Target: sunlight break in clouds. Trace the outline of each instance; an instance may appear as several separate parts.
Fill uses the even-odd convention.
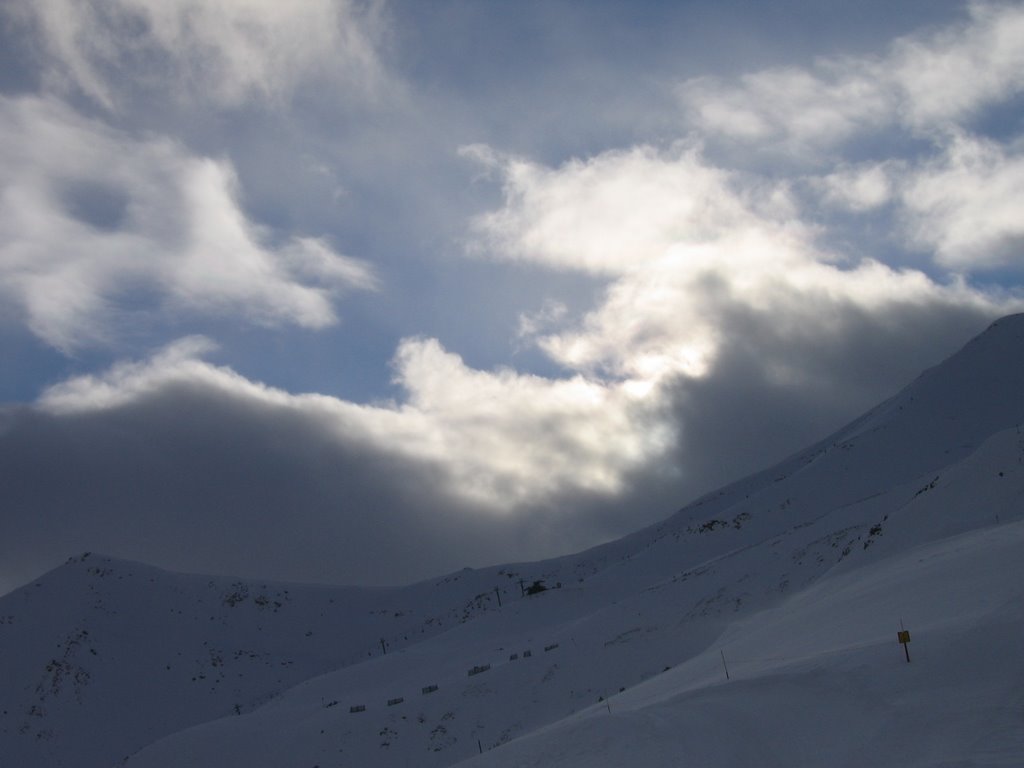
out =
[[[380,449],[433,466],[447,493],[497,512],[508,512],[525,504],[548,501],[557,494],[578,490],[608,494],[620,492],[626,474],[665,452],[673,438],[650,403],[621,386],[611,386],[579,376],[555,381],[505,370],[486,372],[472,370],[435,340],[409,339],[402,341],[394,360],[396,382],[407,390],[407,402],[366,406],[323,395],[295,395],[248,380],[229,369],[209,364],[200,358],[216,349],[210,340],[192,336],[169,345],[144,362],[120,362],[102,375],[76,377],[47,389],[38,402],[42,408],[57,415],[116,408],[145,400],[175,386],[210,389],[264,410],[287,409],[308,417],[311,427],[334,435],[336,440]]]
[[[0,190],[5,204],[0,211],[0,292],[22,308],[33,333],[63,351],[110,341],[129,318],[144,319],[147,313],[165,313],[171,316],[233,314],[260,325],[292,324],[315,329],[336,323],[333,298],[345,289],[373,289],[376,281],[367,265],[334,252],[323,240],[295,236],[279,247],[271,246],[240,209],[234,171],[227,161],[193,156],[174,142],[157,138],[137,139],[80,117],[59,103],[24,96],[0,99],[0,162],[4,169]],[[141,291],[154,294],[156,300],[136,312],[123,307],[119,299]]]
[[[357,92],[372,94],[384,80],[374,44],[379,33],[378,2],[364,4],[347,0],[305,0],[299,5],[268,0],[232,0],[226,3],[189,0],[35,0],[19,13],[37,22],[52,63],[46,74],[58,91],[71,84],[109,109],[116,109],[128,81],[163,93],[170,89],[179,99],[205,101],[229,108],[251,98],[275,100],[283,98],[302,79],[325,75]]]
[[[706,165],[698,151],[682,146],[663,152],[646,147],[608,153],[552,169],[509,157],[503,162],[505,207],[476,219],[479,252],[510,259],[533,261],[557,269],[572,269],[606,275],[610,281],[601,305],[587,314],[575,329],[563,313],[546,318],[527,318],[522,324],[543,349],[565,368],[625,379],[639,391],[648,391],[664,379],[679,376],[702,376],[713,366],[718,348],[740,340],[725,338],[729,315],[742,308],[798,335],[827,332],[836,308],[848,306],[879,313],[907,304],[946,304],[999,312],[998,302],[955,281],[942,286],[918,271],[895,270],[869,258],[856,260],[823,250],[819,244],[822,229],[803,220],[786,182],[776,183]]]

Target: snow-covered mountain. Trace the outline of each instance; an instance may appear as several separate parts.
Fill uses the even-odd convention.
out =
[[[1019,652],[1024,582],[1024,315],[1003,319],[894,397],[822,442],[763,472],[695,501],[661,524],[589,551],[548,561],[470,570],[403,588],[368,589],[261,583],[176,574],[96,555],[81,556],[0,600],[0,754],[3,765],[157,768],[176,766],[317,766],[576,765],[1024,765],[1024,663]],[[909,666],[895,638],[901,619],[912,633]]]

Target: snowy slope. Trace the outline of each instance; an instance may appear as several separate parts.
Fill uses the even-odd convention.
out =
[[[716,680],[722,676],[717,652],[747,616],[761,608],[766,616],[786,617],[823,575],[868,581],[887,559],[914,548],[915,532],[927,527],[926,539],[942,537],[963,528],[997,529],[1020,517],[1024,478],[1021,440],[1015,428],[996,435],[977,452],[946,472],[945,479],[923,494],[910,486],[876,499],[871,507],[855,506],[818,521],[694,565],[613,602],[605,600],[608,584],[645,565],[643,555],[621,560],[581,584],[516,602],[407,650],[310,680],[249,715],[231,718],[176,735],[134,756],[128,766],[220,765],[243,756],[247,765],[444,765],[484,748],[494,758],[493,747],[611,697],[611,706],[645,680],[658,680],[696,658],[709,662]],[[767,640],[756,655],[740,643],[734,662],[742,673],[751,660],[828,653],[837,640],[825,637],[805,650]],[[899,610],[879,612],[890,657],[900,658],[894,635],[900,615],[913,621],[913,600]],[[847,610],[837,600],[836,617],[823,614],[814,625],[794,616],[794,633],[807,638],[840,621]],[[850,530],[851,514],[889,516],[875,536]],[[1018,548],[1014,556],[1001,558],[1000,573],[1012,575],[1024,552]],[[989,496],[980,505],[975,489],[989,483]],[[469,667],[490,664],[489,671],[469,677]],[[439,691],[423,696],[420,687],[438,683]],[[553,765],[543,747],[537,764]],[[366,712],[349,713],[353,704],[366,704]],[[386,701],[399,697],[406,701],[389,708]],[[529,660],[520,655],[527,647],[535,653]]]
[[[481,764],[545,764],[579,764],[607,731],[639,749],[649,743],[648,765],[674,764],[684,746],[705,756],[697,764],[741,765],[741,744],[769,755],[768,722],[789,729],[781,710],[759,720],[755,712],[777,698],[834,719],[834,739],[848,738],[840,724],[880,692],[865,678],[865,700],[843,699],[869,652],[898,656],[893,610],[936,633],[941,619],[895,603],[868,622],[852,595],[861,584],[879,600],[891,598],[879,580],[895,579],[921,604],[944,590],[961,562],[951,555],[967,540],[978,562],[999,562],[1006,582],[1022,582],[1018,542],[1024,492],[1024,316],[1004,319],[895,397],[822,442],[763,472],[696,501],[662,524],[583,553],[543,562],[462,571],[443,579],[391,590],[243,584],[174,574],[94,556],[75,561],[0,601],[4,686],[0,694],[0,755],[15,756],[14,765],[110,766],[128,755],[127,766],[450,765],[485,750]],[[745,727],[716,752],[713,722],[699,728],[704,737],[668,737],[710,703]],[[958,631],[994,631],[1001,618],[960,608]],[[720,686],[722,649],[735,657],[736,685]],[[939,572],[926,579],[913,558],[930,545]],[[519,587],[539,579],[553,589],[524,598]],[[784,739],[778,751],[781,766],[799,758]],[[909,748],[923,731],[886,737]],[[836,684],[841,691],[814,704],[814,696]],[[966,710],[950,709],[949,717],[959,723]],[[981,695],[967,680],[961,695]],[[973,587],[991,591],[987,575]],[[819,605],[814,624],[808,600]]]
[[[391,652],[469,620],[486,605],[458,573],[436,582],[402,589],[370,589],[252,582],[172,573],[138,564],[87,553],[0,600],[0,642],[3,685],[0,689],[0,754],[12,758],[14,765],[106,766],[161,736],[210,719],[249,712],[304,679],[381,655],[383,646]],[[428,591],[434,602],[421,598]]]
[[[706,766],[1018,766],[1024,763],[1024,657],[1020,652],[1024,610],[1024,581],[1019,576],[1024,554],[1024,524],[1018,520],[922,546],[861,569],[826,578],[777,607],[733,624],[708,650],[665,673],[562,722],[460,765],[498,768],[697,765]],[[901,619],[912,629],[910,665],[896,641]],[[722,653],[729,666],[729,680],[724,676]]]

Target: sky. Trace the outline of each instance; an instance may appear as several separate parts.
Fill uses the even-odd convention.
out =
[[[473,566],[554,556],[615,538],[662,519],[695,498],[823,437],[945,358],[994,319],[1024,307],[1024,4],[1007,2],[879,1],[523,2],[308,0],[8,0],[0,6],[0,594],[86,550],[181,570],[330,583],[393,585]]]

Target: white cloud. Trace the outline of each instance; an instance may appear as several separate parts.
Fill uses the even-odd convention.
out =
[[[950,269],[966,271],[1024,263],[1024,156],[1021,146],[1006,148],[994,142],[959,134],[949,144],[942,156],[924,164],[903,180],[902,195],[909,236],[913,244],[934,250],[939,263]]]
[[[671,444],[671,430],[654,419],[658,406],[624,387],[578,376],[558,381],[504,370],[489,372],[472,370],[433,339],[404,339],[395,356],[396,380],[408,394],[403,404],[360,405],[329,396],[309,394],[295,395],[248,380],[229,369],[212,365],[200,358],[215,348],[207,338],[191,337],[173,343],[142,362],[121,362],[99,376],[78,376],[47,389],[39,399],[39,406],[54,414],[66,414],[120,407],[176,385],[208,387],[263,408],[296,410],[341,440],[432,465],[445,490],[453,496],[496,511],[508,511],[526,504],[547,501],[562,492],[612,494],[622,491],[627,474],[666,452]]]
[[[540,310],[532,313],[522,313],[519,318],[517,337],[521,340],[531,343],[548,328],[559,325],[568,315],[568,308],[564,303],[548,299]]]
[[[1024,7],[1017,3],[973,2],[962,22],[897,39],[879,56],[836,56],[817,60],[812,67],[758,71],[732,81],[709,78],[689,80],[679,90],[694,127],[707,142],[719,137],[783,151],[824,169],[807,187],[829,205],[860,213],[891,205],[896,213],[896,232],[910,247],[925,251],[929,260],[953,279],[982,270],[1019,263],[1024,240],[1019,211],[1024,194],[1024,173],[1018,145],[970,135],[973,120],[992,107],[1012,103],[1024,93]],[[894,153],[865,163],[842,162],[843,143],[886,131],[902,132],[899,142],[916,141],[913,151],[887,140],[872,146],[872,153]]]
[[[279,247],[270,245],[266,236],[241,210],[235,173],[227,161],[193,156],[176,143],[160,138],[135,138],[79,116],[66,107],[48,100],[27,97],[0,99],[0,196],[0,293],[22,309],[30,329],[47,343],[66,351],[112,340],[115,329],[156,314],[232,314],[264,326],[290,323],[317,329],[337,322],[332,300],[344,288],[371,288],[375,282],[367,265],[332,251],[324,241],[297,237]],[[149,295],[141,310],[127,310],[124,297]]]
[[[103,375],[86,375],[73,378],[49,387],[40,397],[40,404],[51,413],[62,414],[116,408],[155,391],[172,380],[185,381],[215,370],[200,361],[201,356],[215,351],[218,347],[212,340],[201,336],[192,336],[177,340],[158,351],[146,362],[123,362],[116,364]]]
[[[821,58],[810,69],[784,68],[745,74],[738,83],[707,77],[688,80],[680,86],[679,94],[693,124],[707,137],[723,136],[740,141],[773,144],[800,156],[813,156],[821,150],[859,135],[899,125],[924,134],[944,131],[976,115],[980,110],[1024,93],[1024,9],[1019,4],[975,2],[968,6],[969,19],[930,34],[919,34],[897,40],[883,55]]]
[[[671,377],[702,377],[713,368],[719,351],[744,341],[726,336],[731,314],[752,313],[796,336],[836,333],[839,310],[848,307],[881,315],[903,306],[938,304],[998,313],[1014,306],[970,289],[957,280],[941,285],[919,271],[893,269],[870,259],[853,260],[820,248],[822,229],[802,220],[786,181],[773,182],[711,167],[692,149],[678,148],[661,152],[648,147],[624,152],[611,152],[551,169],[509,158],[505,166],[505,206],[476,220],[477,249],[498,257],[605,275],[610,281],[602,301],[575,326],[567,317],[560,328],[535,337],[543,350],[566,368],[625,382],[635,392],[651,392]],[[869,169],[865,189],[851,191],[857,201],[886,197],[885,185]],[[546,328],[560,318],[548,316]]]
[[[794,68],[770,70],[744,75],[738,85],[729,85],[719,79],[706,77],[689,80],[680,86],[679,92],[692,120],[709,138],[722,135],[736,140],[758,142],[777,142],[794,151],[812,153],[832,143],[842,141],[866,129],[883,124],[893,118],[896,95],[884,81],[879,82],[871,64],[863,61],[843,60],[839,62],[822,61],[814,73]]]
[[[891,163],[871,163],[854,166],[841,166],[829,174],[811,180],[811,187],[823,194],[825,201],[832,205],[848,209],[855,212],[862,212],[877,208],[892,201],[894,183],[892,177],[899,169],[899,164]]]
[[[543,263],[549,267],[612,275],[635,271],[660,258],[667,246],[676,243],[700,244],[718,238],[723,230],[738,230],[751,223],[751,213],[738,197],[729,193],[731,174],[700,162],[697,150],[680,145],[666,155],[651,147],[638,147],[622,151],[610,151],[589,160],[573,160],[556,169],[510,157],[503,162],[505,206],[475,220],[476,250],[485,253],[499,253],[505,258]]]
[[[180,98],[232,107],[252,98],[273,100],[285,97],[303,79],[325,76],[355,92],[370,94],[382,84],[384,78],[375,47],[382,29],[378,3],[360,4],[351,0],[304,0],[300,3],[284,3],[266,0],[37,0],[18,10],[38,25],[43,49],[49,54],[47,74],[50,83],[62,89],[72,85],[108,108],[117,108],[124,88],[139,86]]]
[[[911,125],[920,129],[947,122],[958,123],[990,105],[1024,93],[1024,6],[1014,2],[970,2],[968,21],[942,30],[932,35],[918,35],[897,40],[877,74],[893,81],[902,93],[901,105],[905,111],[903,118]]]
[[[472,370],[433,340],[405,340],[396,354],[397,378],[410,397],[399,413],[423,426],[416,438],[422,441],[419,453],[447,463],[454,487],[473,498],[503,506],[543,499],[568,490],[587,490],[603,494],[618,493],[627,474],[664,453],[671,444],[671,429],[654,421],[657,404],[642,399],[623,386],[580,375],[558,380],[518,373],[508,369],[491,372]]]

